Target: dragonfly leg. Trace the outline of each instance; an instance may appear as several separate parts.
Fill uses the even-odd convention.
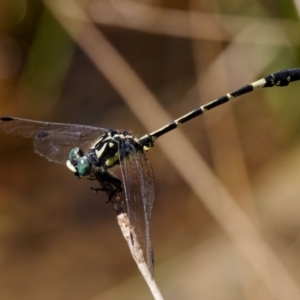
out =
[[[101,187],[102,188],[95,188],[90,186],[91,189],[96,193],[99,191],[103,191],[107,193],[108,195],[108,201],[106,202],[111,202],[111,201],[116,194],[121,192],[123,191],[122,182],[121,180],[120,180],[112,174],[106,171],[107,172],[95,172],[94,175],[96,180],[100,183]]]
[[[97,188],[90,186],[90,188],[93,192],[95,194],[99,192],[97,191],[106,191],[110,189],[101,188]]]
[[[115,178],[116,180],[115,182],[111,182],[112,184],[115,188],[114,190],[110,192],[108,201],[106,202],[109,203],[111,201],[114,195],[123,191],[122,183],[119,179]]]

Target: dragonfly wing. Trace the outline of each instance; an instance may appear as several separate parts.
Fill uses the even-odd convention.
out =
[[[120,163],[123,180],[123,188],[124,188],[127,206],[127,210],[130,222],[134,227],[138,241],[140,244],[150,272],[153,274],[154,262],[149,224],[154,200],[154,180],[152,167],[145,154],[138,150],[131,144],[124,142],[125,143],[120,145],[120,152],[125,151],[124,147],[131,147],[132,155],[126,158]]]
[[[75,144],[78,139],[78,134],[74,133],[59,132],[47,131],[41,131],[35,136],[33,144],[34,146],[35,152],[45,157],[50,161],[53,161],[59,163],[65,164],[68,158],[69,153],[72,148],[75,147]]]
[[[109,130],[108,129],[82,125],[61,123],[43,122],[11,117],[0,117],[0,129],[6,132],[28,138],[34,138],[34,147],[36,152],[52,161],[64,164],[68,158],[69,151],[74,147],[80,147],[85,152],[90,148],[93,143]]]

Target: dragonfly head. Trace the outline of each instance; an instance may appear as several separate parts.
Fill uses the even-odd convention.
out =
[[[78,177],[82,177],[91,175],[92,167],[92,163],[88,160],[87,156],[84,156],[82,151],[80,148],[76,147],[70,151],[68,160],[67,160],[66,164],[69,169]]]

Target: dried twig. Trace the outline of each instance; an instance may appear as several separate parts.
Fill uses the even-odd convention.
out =
[[[163,300],[163,298],[146,263],[141,247],[136,237],[136,234],[134,228],[130,223],[127,213],[122,213],[117,216],[118,223],[120,227],[124,237],[126,240],[132,256],[136,263],[141,273],[148,285],[153,295],[154,299],[159,300],[159,299]]]

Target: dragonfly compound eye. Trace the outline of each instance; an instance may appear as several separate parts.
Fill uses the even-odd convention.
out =
[[[81,176],[87,176],[91,174],[92,166],[87,157],[85,155],[77,160],[77,171],[80,177]]]
[[[66,164],[69,169],[78,177],[86,176],[90,175],[92,167],[86,156],[83,156],[83,152],[82,151],[79,147],[75,147],[69,152],[69,156],[67,161]]]
[[[81,149],[77,147],[73,148],[69,153],[69,160],[71,160],[69,161],[76,160],[84,155],[83,154],[83,153]]]

